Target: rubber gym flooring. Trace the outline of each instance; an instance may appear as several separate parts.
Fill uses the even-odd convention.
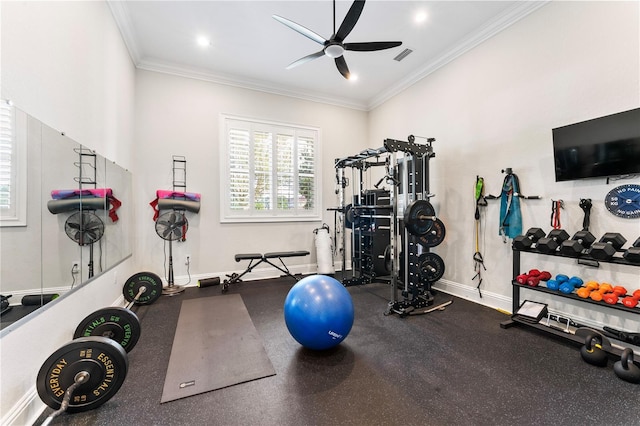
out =
[[[219,287],[189,288],[179,296],[163,296],[153,305],[133,307],[142,323],[142,335],[137,345],[129,354],[129,371],[125,383],[113,398],[93,411],[60,415],[52,424],[59,425],[403,425],[639,425],[640,386],[623,382],[614,375],[611,360],[605,369],[582,362],[578,346],[532,329],[519,327],[501,330],[499,323],[508,318],[498,311],[456,298],[445,310],[412,317],[384,316],[390,289],[386,284],[371,284],[349,288],[355,307],[355,322],[350,334],[338,347],[318,353],[302,348],[288,333],[283,317],[283,302],[293,283],[291,277],[232,284],[228,292],[240,294],[276,371],[277,375],[170,402],[159,404],[182,299],[222,295]],[[447,294],[437,294],[436,303],[452,300]],[[53,410],[47,409],[36,425]],[[222,359],[218,362],[233,362],[233,359]]]

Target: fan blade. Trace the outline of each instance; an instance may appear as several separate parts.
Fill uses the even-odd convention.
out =
[[[373,42],[351,43],[344,43],[343,46],[345,50],[356,51],[375,51],[387,49],[396,47],[401,45],[403,43],[399,41],[394,41],[392,42]]]
[[[181,232],[180,228],[177,228],[173,230],[173,232],[175,236],[175,237],[180,238],[182,236],[182,232]]]
[[[87,235],[94,241],[98,239],[98,237],[97,233],[92,230],[86,230],[85,233]]]
[[[70,228],[78,230],[79,228],[80,230],[80,225],[74,222],[67,222],[67,224]]]
[[[292,29],[297,32],[322,45],[326,44],[327,42],[325,39],[316,33],[294,22],[280,16],[276,15],[272,15],[273,18]]]
[[[308,55],[295,61],[286,67],[286,69],[290,69],[298,66],[303,64],[320,57],[325,55],[324,50],[321,50],[321,51]]]
[[[347,79],[349,79],[350,75],[349,69],[343,56],[338,56],[340,57],[335,58],[335,62],[338,69],[341,74]]]
[[[167,227],[164,231],[162,236],[165,240],[167,236],[172,232],[172,228],[171,227]]]
[[[363,0],[355,0],[344,19],[333,39],[341,43],[348,35],[352,30],[356,24],[361,14],[364,7],[365,1]]]
[[[173,224],[176,220],[176,214],[173,212],[171,212],[170,215],[169,222]]]
[[[186,220],[182,219],[184,220],[177,221],[179,222],[174,223],[173,227],[175,228],[179,228],[184,226],[186,222]]]

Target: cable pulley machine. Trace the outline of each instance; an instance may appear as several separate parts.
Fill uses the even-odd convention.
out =
[[[429,308],[434,303],[430,285],[443,277],[445,267],[443,259],[429,250],[443,242],[446,234],[445,225],[437,215],[429,200],[434,195],[429,192],[429,160],[435,156],[432,145],[435,139],[425,137],[426,143],[418,144],[412,134],[407,141],[385,139],[383,148],[367,149],[353,156],[335,160],[337,191],[340,204],[338,208],[332,209],[343,222],[340,252],[342,256],[342,277],[344,286],[367,284],[374,281],[390,282],[391,292],[387,314],[397,313],[401,316],[422,314],[443,308],[452,302]],[[365,173],[371,167],[385,166],[385,173],[370,190],[365,188]],[[345,177],[345,168],[352,168],[352,188],[359,190],[347,204],[345,191],[349,181]],[[351,275],[347,270],[347,233],[350,229]],[[389,190],[379,188],[384,183],[390,186]]]

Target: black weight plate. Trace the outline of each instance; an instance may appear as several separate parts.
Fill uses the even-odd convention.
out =
[[[128,368],[128,359],[125,350],[111,339],[100,337],[83,337],[74,340],[55,351],[43,364],[38,372],[36,385],[38,394],[45,404],[56,410],[60,408],[65,392],[75,381],[75,377],[82,371],[89,373],[89,377],[86,382],[77,387],[71,396],[68,407],[66,411],[71,413],[86,411],[97,408],[115,395],[125,380]]]
[[[160,277],[154,273],[148,272],[141,272],[133,275],[128,279],[123,287],[123,295],[128,302],[133,302],[140,289],[143,286],[147,289],[134,304],[153,304],[162,294],[163,285]]]
[[[425,235],[433,225],[434,219],[424,219],[423,216],[427,216],[431,217],[435,216],[435,211],[431,203],[425,200],[416,200],[408,205],[405,211],[403,219],[404,219],[404,225],[410,234],[417,236]]]
[[[392,249],[391,245],[387,245],[383,253],[384,259],[384,268],[387,273],[393,272],[392,271]]]
[[[354,219],[352,204],[348,204],[345,208],[344,220],[344,224],[346,228],[352,228]]]
[[[445,269],[445,265],[443,259],[435,253],[427,252],[419,256],[418,264],[420,272],[421,278],[429,282],[435,282],[439,280],[444,275]]]
[[[418,238],[419,243],[423,246],[429,248],[436,247],[444,241],[446,234],[446,229],[444,223],[440,219],[436,219],[433,223],[432,227],[423,235]]]
[[[138,317],[130,310],[120,307],[108,307],[96,311],[90,314],[80,322],[74,333],[74,338],[94,336],[106,337],[115,341],[123,347],[126,352],[130,352],[135,346],[141,334],[141,326]]]

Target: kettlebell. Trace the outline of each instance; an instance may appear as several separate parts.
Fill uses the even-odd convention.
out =
[[[633,351],[629,348],[625,348],[622,352],[620,360],[614,363],[614,371],[617,376],[621,379],[631,383],[640,383],[640,368],[634,364],[633,359]]]
[[[600,336],[595,333],[589,333],[585,338],[585,345],[581,347],[580,353],[584,361],[593,365],[603,367],[607,365],[608,360],[608,356],[606,352],[602,349],[602,340]]]

